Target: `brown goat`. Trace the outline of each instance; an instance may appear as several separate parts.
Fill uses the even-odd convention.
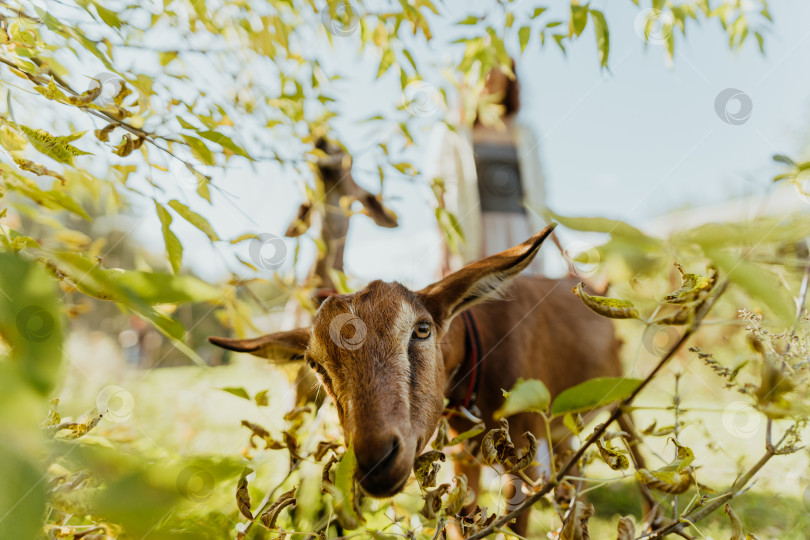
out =
[[[279,361],[306,360],[318,374],[323,385],[335,403],[347,439],[356,453],[358,465],[357,478],[364,491],[375,497],[388,497],[400,491],[408,480],[414,461],[433,435],[443,412],[445,396],[453,403],[460,403],[468,392],[470,372],[465,347],[467,328],[459,314],[470,309],[477,321],[482,351],[476,403],[488,429],[497,427],[492,415],[503,403],[502,389],[511,389],[519,377],[543,380],[553,397],[565,389],[594,377],[620,376],[621,368],[612,323],[588,310],[570,292],[576,281],[516,276],[529,265],[553,227],[549,227],[522,244],[469,265],[418,292],[399,284],[374,281],[358,293],[329,296],[316,313],[311,327],[249,339],[209,338],[215,345]],[[525,413],[509,417],[512,440],[522,440],[521,434],[528,430],[544,441],[546,428],[540,415]],[[552,445],[558,450],[571,434],[561,425],[552,424]],[[480,467],[463,467],[471,486],[477,493]],[[520,535],[526,530],[528,514],[524,512],[513,527]],[[460,432],[472,426],[458,417],[450,424]],[[503,301],[480,302],[500,295]],[[539,467],[528,474],[539,477]]]

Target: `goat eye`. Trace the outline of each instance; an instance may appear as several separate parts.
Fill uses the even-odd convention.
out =
[[[413,338],[421,340],[424,340],[430,337],[431,333],[431,327],[430,323],[426,322],[420,322],[414,330],[413,334]]]

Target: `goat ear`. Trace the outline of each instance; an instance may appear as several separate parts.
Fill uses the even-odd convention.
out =
[[[239,352],[246,352],[280,363],[302,360],[308,345],[311,332],[310,328],[300,328],[294,330],[269,334],[260,337],[248,339],[233,339],[209,336],[208,341],[213,344],[226,349]]]
[[[298,237],[305,233],[309,228],[311,224],[312,209],[312,205],[310,201],[307,201],[300,205],[296,218],[291,222],[285,234],[286,237]]]
[[[396,214],[391,210],[382,204],[377,197],[361,188],[361,192],[356,196],[364,208],[364,213],[370,217],[378,226],[388,228],[393,228],[397,227],[398,223]]]
[[[418,292],[419,297],[440,327],[445,326],[455,316],[472,305],[494,296],[518,274],[532,262],[544,240],[551,234],[556,224],[552,224],[523,243],[497,254],[470,264]]]

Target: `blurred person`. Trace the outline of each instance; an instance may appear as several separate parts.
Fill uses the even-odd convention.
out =
[[[483,118],[476,111],[472,122],[465,124],[462,117],[453,130],[443,123],[433,132],[431,148],[435,154],[431,162],[430,173],[443,182],[443,192],[439,197],[439,205],[456,216],[464,236],[456,251],[451,248],[452,241],[443,233],[442,275],[453,272],[468,263],[499,252],[523,241],[547,225],[541,214],[545,211],[545,181],[539,157],[539,145],[530,127],[517,119],[520,108],[520,87],[513,59],[511,73],[502,67],[493,68],[486,76],[482,101],[494,101],[497,107],[483,110],[497,111],[493,118]],[[525,271],[534,274],[543,274],[543,259],[541,253]]]

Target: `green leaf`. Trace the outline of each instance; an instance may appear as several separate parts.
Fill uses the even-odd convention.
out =
[[[162,226],[162,231],[167,253],[173,271],[176,275],[181,268],[182,260],[183,247],[176,235],[172,232],[169,226],[172,222],[171,214],[161,205],[155,200],[156,209]]]
[[[242,387],[223,387],[218,389],[249,401],[252,400],[246,390]]]
[[[355,473],[357,466],[356,455],[350,446],[342,457],[336,469],[334,484],[325,484],[324,487],[329,491],[333,498],[333,509],[341,525],[345,528],[351,530],[358,528],[363,520],[362,515],[358,513],[355,507]]]
[[[562,225],[573,230],[593,232],[606,233],[616,236],[623,236],[645,241],[648,239],[657,242],[653,239],[649,237],[640,230],[622,221],[599,217],[566,217],[549,211],[548,214]]]
[[[43,154],[61,163],[72,165],[74,156],[91,154],[75,147],[69,144],[83,135],[83,132],[65,136],[55,136],[42,129],[33,129],[26,126],[20,125],[20,129],[25,133],[29,140],[36,149]]]
[[[609,377],[595,378],[565,390],[558,395],[554,400],[551,407],[551,414],[555,417],[567,414],[587,411],[601,407],[628,397],[638,388],[642,381],[634,378]]]
[[[594,24],[594,29],[601,68],[607,67],[610,48],[609,32],[606,20],[602,12],[597,10],[590,10],[591,18]]]
[[[782,163],[790,166],[794,166],[796,165],[795,161],[788,156],[783,154],[776,154],[771,157],[774,162]]]
[[[394,52],[391,48],[386,48],[383,52],[376,78],[379,78],[387,72],[390,67],[395,63],[395,57]]]
[[[549,391],[546,387],[540,380],[533,379],[525,380],[520,377],[511,390],[503,392],[506,399],[502,406],[493,415],[496,420],[505,417],[524,412],[532,412],[543,413],[547,410],[551,400]]]
[[[8,514],[6,519],[0,520],[0,538],[14,539],[21,538],[37,538],[42,536],[42,517],[46,511],[46,503],[50,502],[47,496],[47,482],[42,481],[46,476],[34,454],[18,441],[19,433],[14,433],[15,437],[8,437],[8,442],[0,440],[0,476],[6,480],[3,487],[3,499],[0,505],[0,510]],[[14,405],[20,406],[22,402],[16,401]]]
[[[115,278],[118,285],[125,287],[133,291],[144,301],[150,304],[177,304],[191,302],[204,302],[216,300],[222,296],[219,290],[205,282],[193,276],[187,275],[175,275],[164,273],[159,273],[128,271],[123,271]]]
[[[587,24],[588,18],[588,4],[581,6],[573,0],[570,7],[569,37],[574,36],[580,36]]]
[[[243,157],[250,159],[250,157],[245,149],[238,145],[230,138],[222,134],[215,131],[203,131],[198,133],[199,136],[215,143]]]
[[[211,241],[216,241],[220,240],[218,236],[211,225],[204,217],[190,209],[190,208],[177,200],[171,200],[168,205],[177,212],[182,217],[191,224],[207,235]]]
[[[519,41],[521,52],[525,51],[525,49],[530,39],[531,33],[531,28],[528,26],[524,26],[519,29],[518,33]]]
[[[639,312],[630,301],[599,296],[592,296],[585,293],[583,289],[584,283],[579,283],[573,289],[574,294],[578,296],[587,307],[596,313],[605,317],[616,319],[640,319]]]
[[[530,16],[531,19],[534,19],[541,15],[546,11],[547,11],[547,8],[543,7],[536,7]]]
[[[215,165],[215,159],[213,154],[204,142],[198,138],[183,134],[182,137],[190,147],[193,155],[204,164],[210,166]]]
[[[792,214],[758,218],[747,222],[725,223],[708,223],[686,231],[676,233],[671,236],[671,241],[678,244],[691,243],[699,244],[704,251],[734,246],[752,247],[760,245],[773,244],[787,244],[803,240],[810,229],[810,214]]]
[[[9,353],[14,366],[29,385],[43,396],[49,394],[58,382],[62,360],[63,322],[62,310],[59,301],[61,295],[53,280],[46,271],[34,263],[9,253],[0,253],[0,329],[0,336],[10,347]]]
[[[720,276],[724,275],[747,292],[750,297],[759,301],[768,306],[785,326],[791,325],[794,321],[796,309],[792,298],[788,291],[781,285],[778,276],[739,257],[718,249],[706,250],[706,254],[720,270]]]

